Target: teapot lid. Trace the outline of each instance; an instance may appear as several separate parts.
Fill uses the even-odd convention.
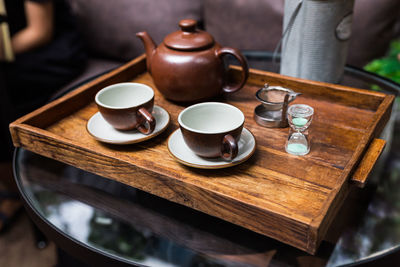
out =
[[[164,40],[164,44],[171,49],[188,51],[193,50],[199,50],[210,47],[214,44],[214,40],[212,36],[208,33],[204,31],[200,30],[196,28],[197,23],[196,20],[190,19],[184,19],[179,22],[179,27],[180,25],[181,30],[174,32],[166,36]]]

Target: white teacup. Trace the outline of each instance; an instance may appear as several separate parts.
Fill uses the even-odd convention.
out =
[[[195,153],[200,156],[209,158],[216,157],[221,157],[227,160],[231,160],[237,156],[238,152],[238,146],[245,119],[244,114],[237,108],[228,104],[216,102],[207,102],[203,103],[197,104],[188,107],[181,112],[178,117],[178,121],[182,132],[183,138],[188,147]]]
[[[115,128],[121,130],[128,130],[137,129],[144,134],[149,134],[153,132],[156,124],[154,117],[151,114],[154,104],[154,92],[152,88],[146,85],[138,83],[131,83],[119,83],[105,87],[98,92],[95,97],[95,101],[103,118]]]

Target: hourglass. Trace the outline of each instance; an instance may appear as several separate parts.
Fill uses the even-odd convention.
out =
[[[290,128],[288,139],[285,148],[287,152],[293,155],[305,155],[309,153],[310,149],[310,143],[308,137],[308,127],[310,126],[313,116],[314,111],[312,107],[304,104],[294,104],[289,107],[287,112],[288,120]]]

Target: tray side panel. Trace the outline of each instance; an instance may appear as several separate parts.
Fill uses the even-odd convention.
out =
[[[253,84],[262,87],[266,84],[277,85],[290,88],[297,92],[314,96],[312,97],[331,102],[335,102],[354,107],[366,109],[377,110],[385,95],[384,93],[353,88],[340,85],[320,82],[291,77],[265,71],[251,69],[251,74],[247,82],[249,84]],[[236,81],[240,80],[241,74],[240,68],[236,66],[231,66],[230,73],[230,77]]]
[[[317,238],[317,245],[321,242],[334,218],[348,194],[351,186],[349,179],[356,170],[365,153],[368,149],[370,144],[375,137],[379,136],[390,117],[395,96],[391,95],[386,95],[378,107],[374,117],[373,123],[368,127],[368,131],[358,143],[356,148],[350,160],[347,164],[342,174],[342,182],[337,184],[335,189],[331,192],[320,213],[313,221],[311,224],[312,237],[314,234]],[[372,160],[376,161],[377,157]],[[370,164],[374,164],[374,162],[370,162]]]

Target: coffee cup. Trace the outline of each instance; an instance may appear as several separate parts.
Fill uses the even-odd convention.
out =
[[[147,135],[153,132],[156,124],[154,117],[151,114],[154,104],[154,92],[152,88],[146,85],[138,83],[131,83],[119,83],[105,87],[98,92],[95,97],[95,101],[101,114],[106,121],[116,129],[121,130],[128,130],[137,129],[142,133]]]
[[[184,141],[189,148],[196,154],[202,157],[210,158],[221,157],[226,160],[233,160],[238,154],[238,146],[245,119],[244,114],[237,108],[228,104],[216,102],[205,102],[190,106],[183,110],[178,116],[178,120]]]

